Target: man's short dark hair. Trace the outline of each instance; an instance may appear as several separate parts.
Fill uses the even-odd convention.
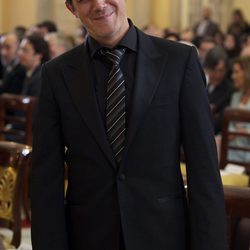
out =
[[[72,0],[66,0],[66,3],[72,4]]]
[[[50,59],[49,52],[49,48],[48,44],[44,39],[44,38],[38,35],[31,35],[24,38],[32,45],[32,46],[35,52],[35,53],[40,54],[42,55],[41,62],[42,63],[44,63]]]

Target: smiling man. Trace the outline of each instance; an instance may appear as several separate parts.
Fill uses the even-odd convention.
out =
[[[82,23],[87,30],[89,35],[85,43],[45,64],[42,71],[42,86],[34,134],[32,171],[31,176],[32,240],[33,250],[189,250],[226,250],[224,198],[217,161],[210,110],[203,74],[197,56],[195,48],[146,35],[136,28],[126,15],[126,0],[67,0],[67,7]],[[180,170],[180,148],[182,144],[186,159],[188,186],[186,194]],[[67,165],[68,186],[65,198],[64,191],[65,161]]]

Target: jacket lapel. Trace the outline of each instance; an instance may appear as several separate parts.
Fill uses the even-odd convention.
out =
[[[79,48],[80,52],[76,50],[76,55],[72,57],[71,63],[64,66],[63,71],[63,75],[68,89],[71,95],[73,101],[81,116],[91,132],[108,160],[115,169],[116,165],[113,155],[112,150],[107,139],[105,130],[98,106],[94,87],[94,83],[93,78],[89,66],[91,62],[89,57],[85,46]]]
[[[136,134],[138,128],[147,109],[151,102],[160,81],[161,76],[165,67],[165,63],[166,57],[163,57],[159,50],[155,46],[152,42],[150,38],[137,29],[139,42],[136,67],[136,78],[134,86],[134,90],[133,94],[131,112],[128,125],[126,141],[122,164],[125,163],[129,148]]]

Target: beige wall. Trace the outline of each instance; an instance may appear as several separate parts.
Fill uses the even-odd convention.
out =
[[[250,21],[250,1],[248,0],[234,0],[233,7],[234,8],[238,8],[242,9],[243,12],[249,23]]]
[[[62,0],[54,0],[53,3],[53,20],[55,20],[58,25],[59,29],[68,32],[74,33],[76,29],[76,27],[80,25],[80,23],[79,19],[75,18],[66,7],[64,1]],[[53,0],[48,0],[51,1]]]
[[[0,0],[0,35],[3,31],[3,0]]]
[[[161,28],[164,28],[169,26],[170,22],[170,14],[169,16],[170,11],[171,1],[169,0],[151,0],[151,23]]]
[[[139,27],[145,26],[151,22],[151,0],[127,0],[127,11],[128,17],[132,19],[135,25],[136,25]]]
[[[2,23],[2,32],[7,32],[13,29],[16,25],[20,25],[29,26],[35,23],[37,19],[37,0],[23,0],[19,1],[13,0],[1,0],[0,4],[0,8],[2,11],[1,21]]]

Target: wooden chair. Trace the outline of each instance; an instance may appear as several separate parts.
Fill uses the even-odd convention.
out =
[[[250,218],[250,188],[240,188],[232,187],[226,186],[228,187],[224,187],[225,201],[227,216],[228,234],[229,250],[233,250],[233,244],[234,242],[232,241],[233,237],[232,233],[233,231],[232,225],[235,218]],[[248,239],[250,238],[246,239],[244,240],[250,240]]]
[[[13,233],[12,238],[10,244],[17,248],[20,244],[21,238],[21,211],[23,184],[23,178],[31,150],[30,146],[25,145],[13,142],[0,141],[0,228],[6,228],[11,229]],[[10,247],[6,247],[7,249]]]
[[[7,140],[19,142],[29,145],[33,144],[32,143],[32,131],[33,115],[35,107],[36,102],[36,98],[27,96],[8,94],[2,94],[0,97],[0,140]]]
[[[222,124],[222,137],[221,141],[220,158],[220,168],[224,168],[227,164],[228,163],[232,163],[244,166],[246,167],[248,173],[250,173],[250,162],[238,161],[233,161],[228,159],[228,151],[231,150],[236,150],[244,152],[249,152],[250,154],[250,147],[244,146],[235,146],[230,145],[230,138],[235,137],[244,137],[249,139],[250,141],[250,130],[249,132],[245,131],[244,132],[234,131],[230,131],[230,124],[233,122],[240,122],[249,123],[250,125],[250,111],[239,109],[227,108],[224,112]]]

